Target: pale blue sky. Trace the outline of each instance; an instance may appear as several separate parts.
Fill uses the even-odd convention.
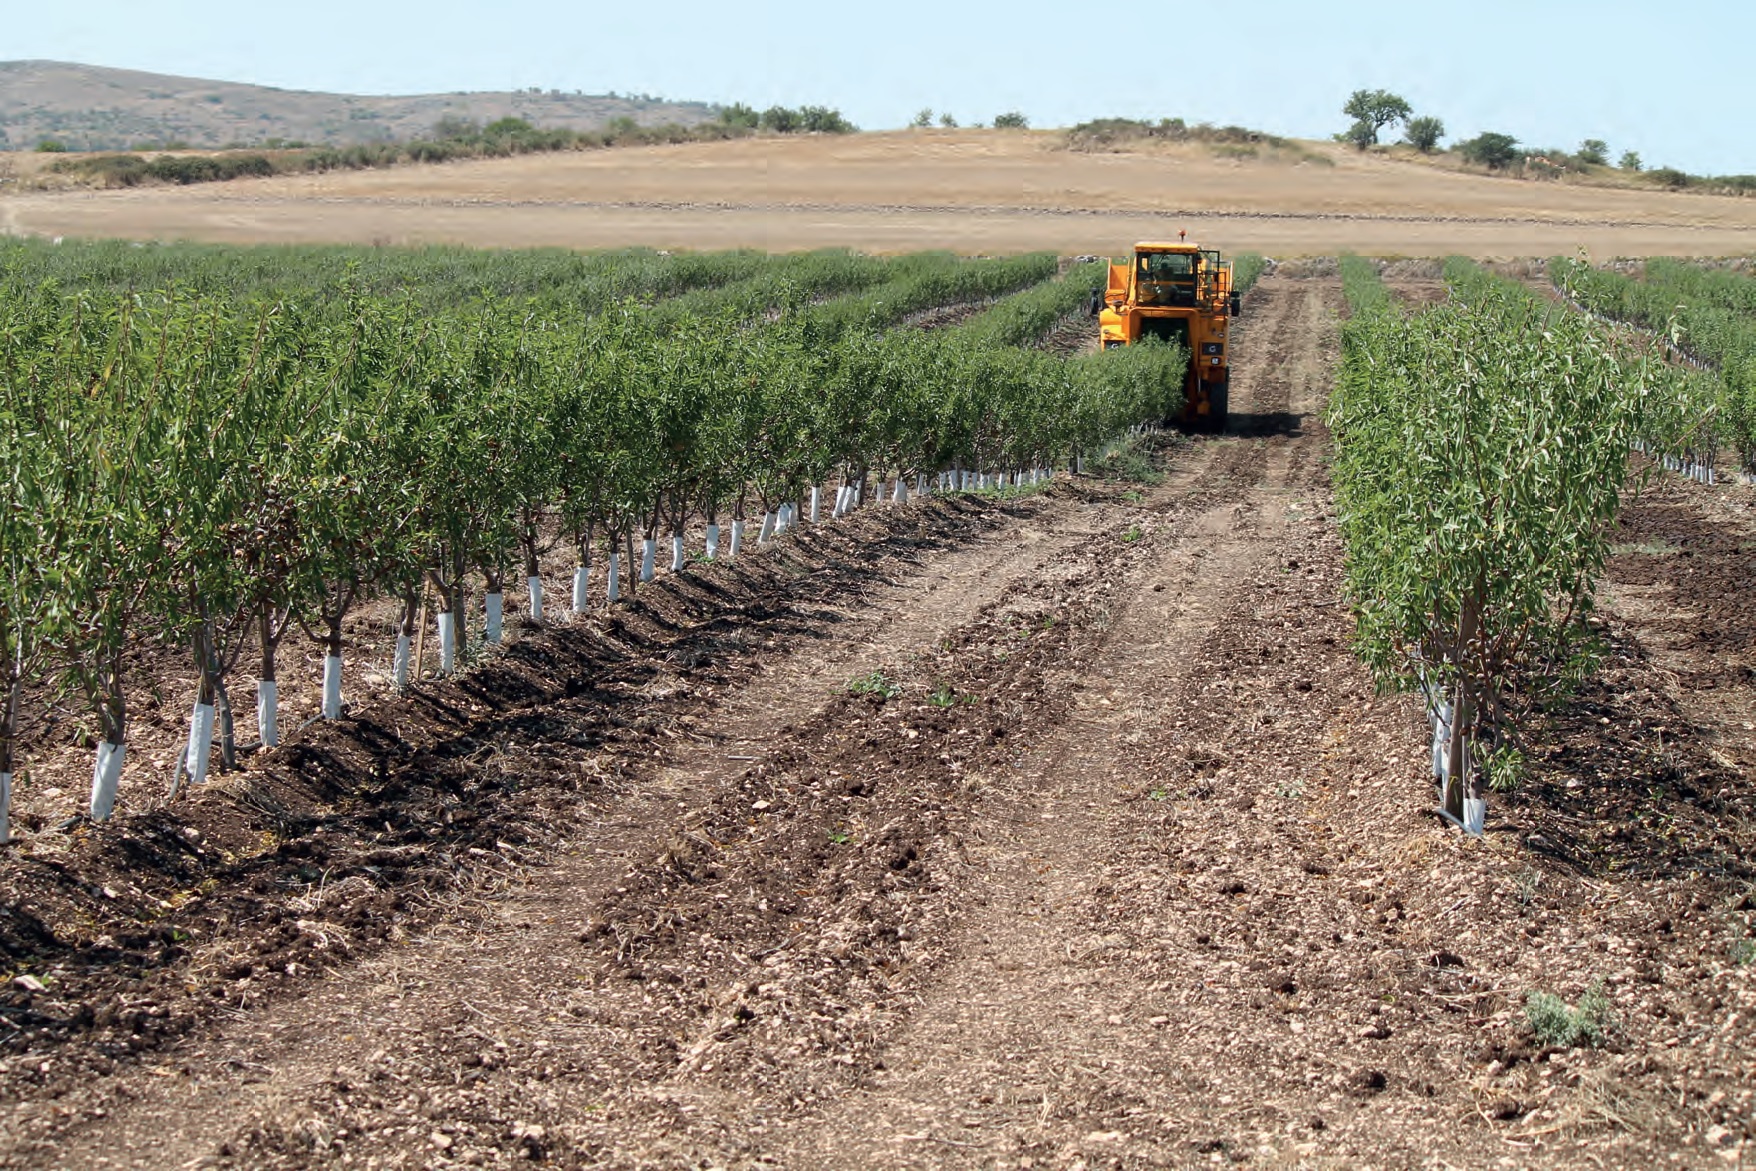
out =
[[[1675,0],[1671,3],[1478,0],[1429,4],[1297,3],[1287,0],[1012,3],[900,0],[855,5],[680,1],[612,4],[521,0],[493,4],[450,0],[68,0],[51,5],[12,0],[0,22],[0,59],[46,58],[308,89],[377,94],[528,87],[652,93],[689,100],[832,104],[865,128],[897,127],[925,105],[969,121],[1018,108],[1040,127],[1111,114],[1231,122],[1316,138],[1343,128],[1339,107],[1354,87],[1389,88],[1444,120],[1452,139],[1493,128],[1530,145],[1572,148],[1588,136],[1640,152],[1647,164],[1718,173],[1756,173],[1756,145],[1748,129],[1756,106],[1756,5],[1748,0]]]

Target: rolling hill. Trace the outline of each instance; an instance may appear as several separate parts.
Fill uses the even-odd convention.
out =
[[[536,90],[389,96],[364,96],[300,91],[52,61],[0,61],[0,150],[30,150],[46,138],[74,150],[109,150],[175,143],[198,147],[263,143],[273,139],[329,144],[404,140],[424,136],[444,117],[486,122],[516,116],[538,126],[593,130],[624,116],[642,124],[693,124],[716,116],[709,104]]]

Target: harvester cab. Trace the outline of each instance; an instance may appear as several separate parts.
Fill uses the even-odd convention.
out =
[[[1230,262],[1222,259],[1219,252],[1180,241],[1176,243],[1139,242],[1130,261],[1109,264],[1107,288],[1093,308],[1099,319],[1101,345],[1107,349],[1155,338],[1180,344],[1191,354],[1181,409],[1168,421],[1199,430],[1224,431],[1229,393],[1228,317],[1240,313],[1240,297],[1232,291]]]

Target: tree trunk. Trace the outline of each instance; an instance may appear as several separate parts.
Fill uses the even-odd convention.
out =
[[[534,510],[525,508],[521,535],[523,547],[525,576],[527,584],[530,607],[530,620],[539,626],[544,622],[543,599],[538,532]]]
[[[410,679],[410,658],[413,639],[417,629],[419,597],[413,588],[405,586],[402,595],[402,608],[397,630],[397,640],[393,663],[393,675],[394,685],[399,692],[407,690]]]
[[[342,696],[342,669],[343,665],[342,612],[339,606],[336,611],[324,615],[326,625],[322,712],[323,719],[339,719],[341,714]]]
[[[589,570],[591,562],[591,544],[594,533],[594,525],[588,524],[583,533],[578,535],[576,542],[576,567],[574,575],[571,611],[575,619],[582,617],[589,609],[588,587],[589,583]]]
[[[503,607],[504,603],[502,572],[498,566],[484,566],[485,592],[484,604],[485,612],[485,642],[498,645],[502,640]]]
[[[15,770],[15,758],[22,690],[22,679],[15,663],[9,665],[4,704],[0,709],[0,845],[11,843],[10,810],[12,781]]]
[[[89,812],[94,821],[106,821],[112,813],[126,751],[126,705],[122,687],[121,652],[116,650],[97,668],[91,696],[99,724],[101,740],[95,765]]]
[[[224,678],[220,677],[214,683],[216,716],[220,739],[222,771],[229,772],[238,770],[234,716]]]
[[[440,610],[437,619],[440,642],[440,675],[451,675],[457,670],[461,641],[466,641],[466,631],[460,624],[465,602],[463,553],[454,546],[449,556],[441,549],[438,568],[428,570],[428,580],[440,598]]]
[[[1471,756],[1481,704],[1481,619],[1486,586],[1479,582],[1463,599],[1453,660],[1459,669],[1453,700],[1451,734],[1447,750],[1447,775],[1444,809],[1471,833],[1480,833],[1481,788]]]
[[[276,660],[279,642],[286,629],[285,619],[279,631],[275,630],[274,607],[266,603],[258,614],[258,631],[260,658],[257,710],[260,742],[264,748],[278,747],[278,689]]]

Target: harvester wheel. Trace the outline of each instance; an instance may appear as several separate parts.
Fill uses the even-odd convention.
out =
[[[1209,413],[1205,421],[1206,429],[1214,434],[1223,434],[1227,429],[1227,420],[1229,393],[1229,372],[1225,379],[1208,384]]]

